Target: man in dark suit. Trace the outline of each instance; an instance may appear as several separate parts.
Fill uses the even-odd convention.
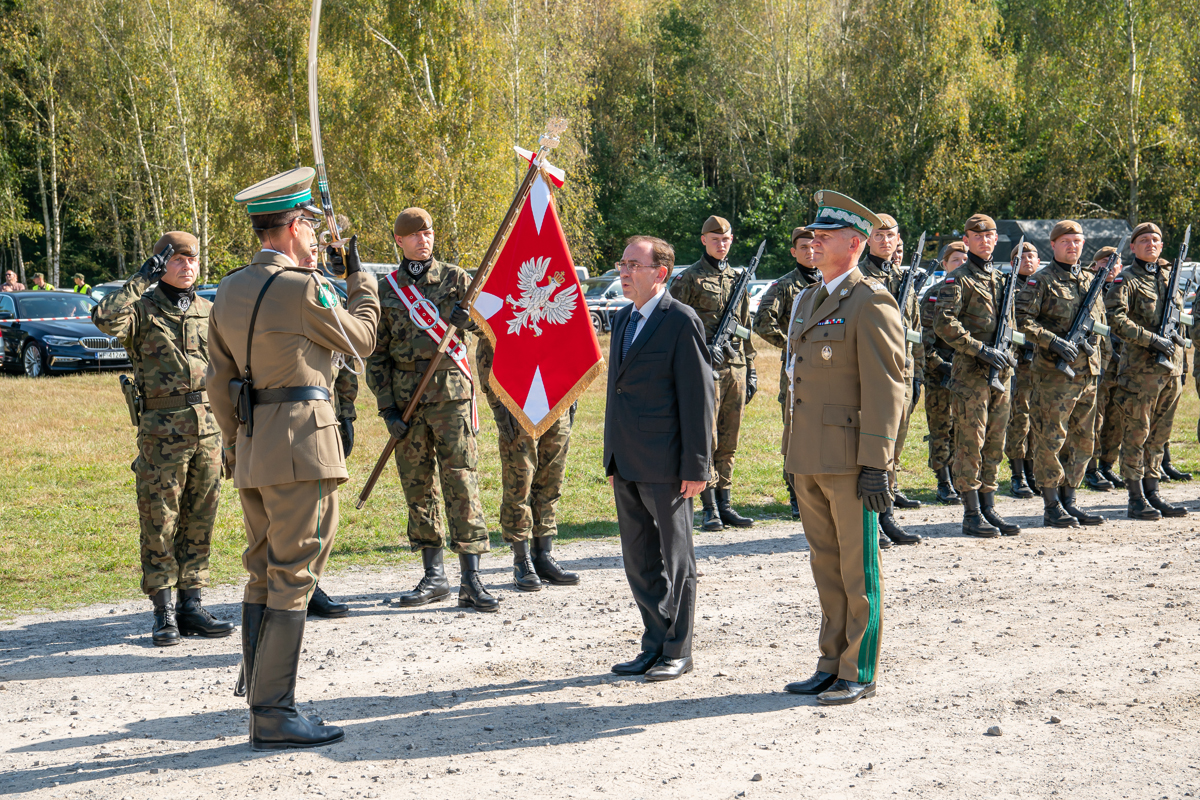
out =
[[[603,461],[614,490],[626,575],[645,624],[640,653],[634,660],[613,665],[612,672],[623,675],[645,675],[648,681],[672,680],[692,670],[691,645],[696,589],[696,567],[692,541],[693,499],[707,486],[713,429],[714,381],[702,324],[694,311],[668,294],[664,286],[674,264],[674,251],[670,244],[649,236],[631,236],[618,267],[624,295],[633,302],[615,315],[610,350]]]

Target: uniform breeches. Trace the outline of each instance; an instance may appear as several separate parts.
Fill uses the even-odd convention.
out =
[[[1123,420],[1120,408],[1116,401],[1116,377],[1107,373],[1099,381],[1096,406],[1097,410],[1095,428],[1097,436],[1093,455],[1106,464],[1115,464],[1118,460],[1123,430]]]
[[[501,432],[499,442],[503,486],[500,513],[500,522],[504,540],[508,542],[528,541],[530,537],[554,536],[557,532],[556,509],[565,475],[572,423],[570,412],[564,414],[536,440],[518,426],[516,437],[510,441]],[[501,406],[502,412],[507,415],[508,411]]]
[[[140,522],[140,542],[142,573],[142,590],[149,595],[165,588],[193,589],[208,586],[210,542],[218,507],[221,470],[220,437],[215,435],[201,437],[180,435],[157,436],[139,435],[139,457],[131,464],[136,477],[136,489]]]
[[[412,550],[443,547],[445,533],[440,508],[443,494],[452,550],[461,554],[481,554],[489,551],[489,539],[480,501],[477,466],[477,445],[471,419],[470,400],[420,404],[410,423],[410,428],[395,450],[396,463],[408,506],[407,534]]]
[[[1114,394],[1122,415],[1121,476],[1127,480],[1138,480],[1144,477],[1159,477],[1164,448],[1171,434],[1175,412],[1181,395],[1181,377],[1167,374],[1155,375],[1129,375],[1119,376]]]
[[[243,554],[243,563],[249,577],[244,593],[244,603],[263,604],[275,610],[293,611],[306,609],[332,549],[339,517],[336,478],[297,482],[239,490],[247,539],[247,547]]]
[[[1015,370],[1011,384],[1012,388],[1010,416],[1006,432],[1004,451],[1007,458],[1011,460],[1028,458],[1032,456],[1030,443],[1031,425],[1030,411],[1033,388],[1032,364],[1022,362]]]
[[[712,456],[713,468],[710,472],[709,488],[728,489],[732,488],[732,476],[745,403],[747,371],[746,366],[726,367],[717,370],[717,377],[715,381],[713,452]]]
[[[925,396],[925,409],[929,434],[929,468],[936,472],[951,465],[951,444],[953,440],[952,393],[948,388],[941,386],[936,376],[931,383],[926,383]]]
[[[981,374],[970,375],[974,380],[955,380],[952,385],[955,438],[955,455],[952,469],[956,488],[960,493],[966,491],[995,492],[998,487],[997,478],[998,466],[1003,454],[1004,441],[1010,410],[1011,391],[998,391],[989,385],[985,371]]]
[[[1094,376],[1080,375],[1071,380],[1056,370],[1053,374],[1039,373],[1035,376],[1033,396],[1032,425],[1033,456],[1035,472],[1040,486],[1079,488],[1094,450],[1097,383]]]

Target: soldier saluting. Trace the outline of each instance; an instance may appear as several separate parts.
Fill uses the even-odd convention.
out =
[[[221,472],[221,446],[206,390],[210,302],[195,295],[194,285],[198,272],[198,239],[187,231],[165,233],[154,246],[152,255],[121,289],[106,296],[92,311],[92,320],[102,332],[122,339],[136,374],[132,383],[121,377],[138,429],[138,458],[133,462],[141,530],[142,589],[154,603],[153,643],[159,647],[179,644],[181,634],[220,638],[232,634],[233,623],[217,620],[201,605],[201,589],[208,585],[210,541],[218,507]],[[178,591],[178,609],[171,601],[172,587]]]

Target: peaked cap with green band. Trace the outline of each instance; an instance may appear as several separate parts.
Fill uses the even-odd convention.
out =
[[[312,201],[311,185],[316,175],[315,170],[309,167],[297,167],[254,184],[235,195],[235,202],[244,204],[249,215],[271,214],[294,209],[303,209],[319,217],[322,212]]]
[[[814,194],[814,200],[818,206],[816,220],[805,227],[811,230],[816,229],[830,229],[854,228],[868,238],[874,229],[881,226],[879,217],[860,203],[849,197],[834,191],[820,190]]]

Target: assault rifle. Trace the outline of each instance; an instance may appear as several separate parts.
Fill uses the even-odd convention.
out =
[[[923,231],[915,249],[912,262],[910,267],[902,279],[896,299],[898,303],[904,329],[905,340],[918,346],[922,345],[921,330],[911,330],[908,325],[907,304],[910,297],[914,292],[919,292],[929,275],[919,268],[926,237]],[[915,283],[918,271],[920,274],[919,283]]]
[[[1109,259],[1105,268],[1097,272],[1067,334],[1064,339],[1089,356],[1093,355],[1095,351],[1089,340],[1093,333],[1103,336],[1108,336],[1111,328],[1101,323],[1095,322],[1091,312],[1097,298],[1115,267],[1120,263],[1121,253],[1128,243],[1130,235],[1126,234],[1115,252]],[[1061,356],[1056,363],[1056,368],[1072,378],[1077,374]]]
[[[1190,325],[1193,321],[1191,316],[1183,313],[1181,303],[1177,303],[1175,297],[1178,290],[1180,275],[1189,248],[1191,225],[1186,228],[1184,239],[1170,274],[1161,321],[1158,327],[1158,335],[1171,341],[1180,346],[1185,346],[1179,331],[1181,324]],[[1171,367],[1171,360],[1165,354],[1159,353],[1156,360],[1160,366]]]
[[[1019,275],[1019,264],[1025,238],[1022,236],[1011,261],[1011,270],[1004,288],[1000,307],[997,310],[997,323],[992,347],[1011,358],[1011,348],[1013,344],[1024,345],[1025,337],[1015,329],[1010,320],[1013,314],[1016,286],[1021,277]],[[989,383],[992,388],[1001,392],[1006,391],[1006,387],[999,380],[1000,367],[992,366],[989,372]]]
[[[732,339],[735,335],[742,339],[750,339],[750,331],[738,323],[737,314],[750,282],[753,281],[766,244],[765,238],[760,245],[756,254],[735,282],[709,347],[713,365],[718,365],[733,357]]]

